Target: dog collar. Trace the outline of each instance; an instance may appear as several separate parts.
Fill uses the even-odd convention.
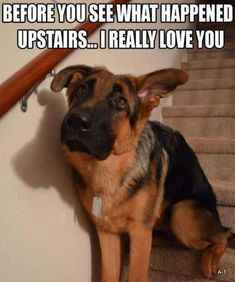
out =
[[[102,200],[100,196],[98,195],[97,195],[93,197],[92,206],[92,214],[97,217],[100,217],[102,212]]]

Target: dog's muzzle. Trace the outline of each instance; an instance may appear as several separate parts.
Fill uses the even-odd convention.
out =
[[[87,153],[96,157],[97,159],[102,160],[106,159],[112,150],[113,136],[109,136],[102,127],[97,126],[97,122],[90,112],[76,111],[72,110],[66,114],[61,129],[61,143],[65,145],[72,153],[77,151]],[[107,130],[108,132],[111,130]]]

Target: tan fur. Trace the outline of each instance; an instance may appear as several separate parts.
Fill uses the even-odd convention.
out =
[[[128,232],[135,225],[142,225],[142,214],[148,204],[149,199],[152,197],[151,192],[156,196],[156,183],[154,182],[151,189],[144,189],[139,193],[127,200],[128,197],[126,187],[120,187],[119,184],[123,177],[133,164],[134,158],[134,151],[132,151],[118,156],[112,155],[107,159],[101,162],[97,162],[86,154],[80,153],[67,153],[67,157],[74,167],[78,169],[83,175],[86,175],[86,181],[90,188],[91,189],[78,189],[83,203],[91,216],[98,226],[100,226],[106,230],[113,232]],[[102,216],[98,218],[93,215],[91,211],[92,202],[94,195],[102,195]],[[154,224],[154,220],[152,220],[152,227]]]
[[[102,260],[102,276],[101,278],[102,282],[118,282],[120,281],[121,265],[121,239],[119,235],[117,234],[105,232],[102,229],[98,228],[97,229],[100,243]]]
[[[174,209],[172,213],[171,226],[172,230],[179,240],[181,242],[188,247],[196,249],[203,250],[201,268],[204,275],[208,278],[212,278],[212,275],[216,273],[218,269],[219,260],[225,251],[227,247],[228,237],[230,236],[230,232],[221,232],[218,227],[209,214],[204,213],[200,213],[194,209],[194,201],[190,200],[186,200],[176,204]]]
[[[227,247],[227,241],[225,237],[224,240],[220,243],[214,244],[204,251],[202,256],[202,260],[201,269],[203,274],[208,278],[212,278],[213,274],[214,274],[218,271],[218,267],[219,261],[221,257],[225,251]]]

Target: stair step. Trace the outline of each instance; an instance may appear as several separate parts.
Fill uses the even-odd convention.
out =
[[[186,84],[178,87],[177,90],[183,91],[184,90],[188,90],[215,89],[231,89],[231,88],[235,89],[235,79],[231,78],[226,78],[228,79],[198,79],[192,80],[194,79],[189,80]]]
[[[216,194],[218,202],[219,205],[229,207],[235,207],[235,181],[227,181],[211,180],[210,182]],[[235,212],[233,216],[235,217]]]
[[[203,69],[191,70],[187,71],[189,75],[190,79],[220,79],[225,78],[223,79],[231,78],[235,78],[235,67],[233,68],[227,68],[209,69]]]
[[[224,117],[208,117],[204,118],[198,117],[164,117],[164,123],[172,128],[180,131],[184,135],[188,137],[199,137],[214,138],[220,136],[227,138],[235,138],[234,118]]]
[[[210,60],[207,58],[206,60],[202,61],[193,61],[182,63],[182,68],[186,70],[199,69],[216,69],[227,68],[231,68],[235,67],[235,59],[227,58],[229,59],[217,60]]]
[[[211,180],[210,182],[217,197],[218,205],[218,209],[223,226],[229,227],[232,228],[233,232],[235,232],[235,181],[225,181]]]
[[[235,207],[223,206],[218,206],[218,210],[220,217],[222,225],[225,227],[231,228],[232,232],[235,232]]]
[[[212,105],[231,104],[235,104],[235,89],[215,89],[213,90],[197,90],[179,91],[175,91],[173,98],[173,105],[182,105],[180,106],[189,105]]]
[[[231,228],[234,233],[235,231],[235,181],[224,181],[212,180],[210,182],[217,197],[218,205],[218,212],[219,212],[222,224],[224,226]],[[235,157],[234,160],[235,162]]]
[[[177,117],[181,118],[186,117],[201,117],[199,118],[205,117],[203,118],[212,117],[223,117],[221,118],[228,117],[235,117],[235,105],[201,105],[197,106],[179,106],[163,107],[163,116],[166,117]]]
[[[215,106],[207,105],[205,106],[182,106],[164,107],[162,110],[163,119],[165,124],[175,129],[180,131],[184,136],[191,137],[195,137],[216,138],[220,136],[224,138],[235,138],[235,128],[234,123],[235,109],[235,105],[225,105]]]
[[[235,156],[235,139],[221,138],[212,138],[197,137],[193,138],[187,138],[187,140],[188,144],[192,147],[195,153],[206,154],[234,154]]]
[[[154,247],[151,254],[150,269],[151,272],[160,271],[188,276],[197,279],[204,278],[200,273],[200,268],[201,252],[184,249],[176,248],[156,248]],[[213,278],[219,281],[234,281],[235,269],[235,263],[234,265],[235,257],[235,250],[231,249],[227,249],[220,261],[220,270],[224,272],[221,274],[216,274]],[[158,280],[151,280],[154,281],[160,281]],[[198,279],[194,282],[199,281]]]
[[[222,181],[228,181],[234,182],[235,180],[235,155],[233,154],[216,154],[198,153],[196,154],[201,165],[206,175],[209,179],[212,179]]]
[[[235,139],[213,138],[215,139],[207,138],[197,138],[187,138],[187,142],[196,154],[203,169],[208,179],[213,179],[211,183],[219,197],[219,204],[224,205],[232,205],[235,203],[235,199],[234,190],[232,190],[231,195],[227,198],[223,195],[224,191],[231,189],[235,189]]]
[[[206,52],[188,53],[188,59],[189,61],[196,60],[201,60],[216,59],[233,58],[235,58],[235,50],[231,50],[220,52],[222,51],[215,50],[217,51],[211,50],[207,52]]]

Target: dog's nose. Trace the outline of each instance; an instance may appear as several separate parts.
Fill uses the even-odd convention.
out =
[[[91,129],[92,121],[91,116],[87,113],[81,112],[77,112],[75,113],[71,113],[66,116],[65,121],[66,126],[70,129],[77,130],[84,133],[90,130]]]

